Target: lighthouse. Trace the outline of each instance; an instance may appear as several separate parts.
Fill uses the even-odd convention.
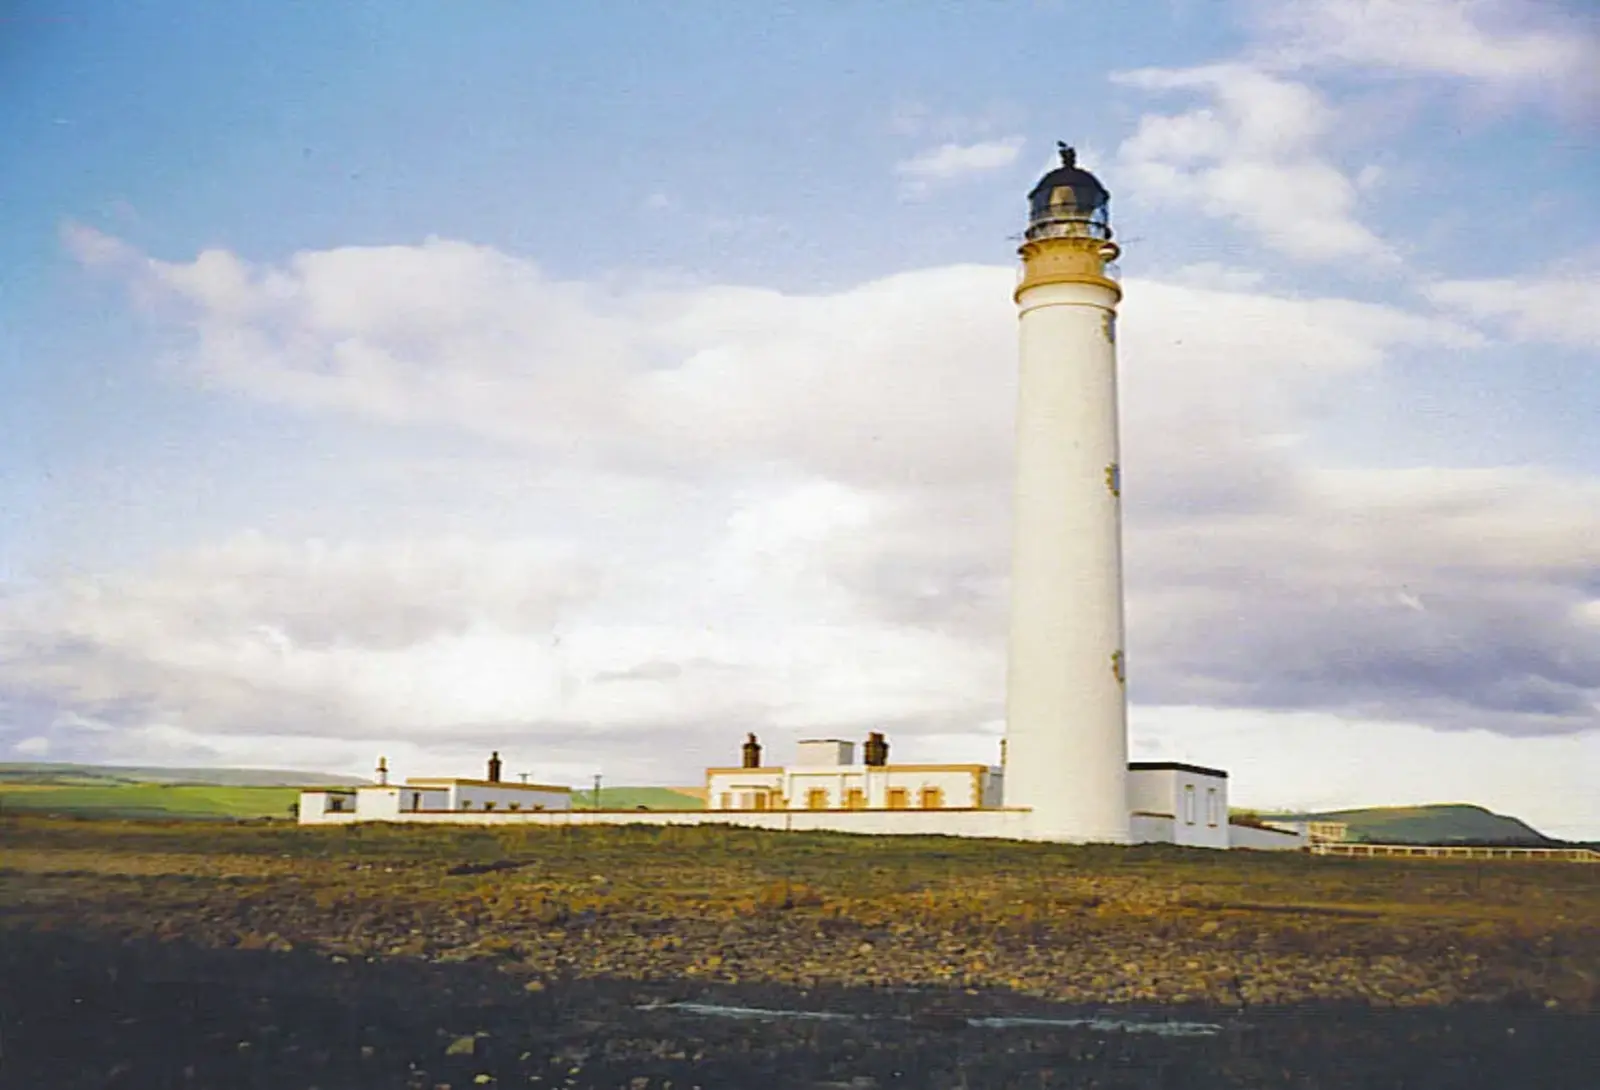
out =
[[[1116,355],[1116,311],[1122,292],[1107,268],[1118,256],[1109,221],[1109,193],[1093,175],[1077,166],[1072,147],[1060,147],[1061,165],[1044,176],[1030,194],[1030,218],[1020,251],[1023,266],[1014,297],[1018,307],[1020,345],[1004,774],[1005,806],[1031,809],[1030,834],[1038,840],[1128,843],[1127,735]]]

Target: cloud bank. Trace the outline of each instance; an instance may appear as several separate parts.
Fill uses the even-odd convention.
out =
[[[544,775],[585,774],[596,746],[608,746],[610,774],[682,779],[752,729],[783,737],[887,728],[935,752],[989,744],[1001,723],[1014,357],[1011,269],[978,265],[924,269],[809,297],[725,284],[679,289],[556,281],[522,258],[459,242],[317,251],[261,266],[221,249],[166,263],[75,227],[74,251],[120,278],[156,319],[189,330],[172,373],[227,394],[305,412],[490,443],[529,476],[607,474],[702,501],[638,526],[626,540],[585,533],[579,508],[553,510],[545,533],[521,538],[402,534],[320,542],[251,534],[180,550],[151,567],[34,589],[0,620],[0,677],[21,751],[69,754],[107,745],[236,754],[266,738],[350,764],[375,751],[469,753],[514,737],[540,750]],[[1593,732],[1600,685],[1600,482],[1533,469],[1331,470],[1303,454],[1304,438],[1347,381],[1403,357],[1476,351],[1505,316],[1458,286],[1434,290],[1445,312],[1178,282],[1130,280],[1122,330],[1132,697],[1144,707],[1203,706],[1257,716],[1314,713],[1527,740]]]

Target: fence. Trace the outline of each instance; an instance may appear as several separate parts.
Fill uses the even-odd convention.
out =
[[[1313,854],[1359,857],[1446,858],[1483,860],[1492,859],[1509,859],[1593,863],[1600,863],[1600,851],[1587,848],[1500,847],[1494,846],[1382,844],[1342,842],[1321,842],[1312,844],[1308,850]]]

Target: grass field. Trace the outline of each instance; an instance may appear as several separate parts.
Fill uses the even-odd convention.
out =
[[[230,819],[267,817],[289,819],[291,806],[298,798],[298,789],[287,787],[243,787],[159,784],[93,785],[89,786],[7,783],[0,785],[0,812],[20,811],[107,818]]]
[[[1600,866],[1329,859],[1289,853],[1223,853],[1158,846],[1115,848],[701,828],[472,828],[67,820],[16,814],[0,818],[0,1005],[7,1069],[19,1084],[57,1087],[545,1085],[581,1090],[747,1089],[1120,1087],[1427,1086],[1532,1090],[1583,1085],[1600,973]],[[1171,1039],[1035,1020],[1089,1015],[1095,1020],[1174,1020],[1207,1026],[1210,1037]],[[747,1014],[731,1020],[674,1008],[685,1001]]]
[[[41,911],[54,904],[103,926],[158,933],[171,929],[227,946],[272,941],[366,954],[512,958],[581,973],[676,973],[712,978],[1001,986],[1029,994],[1118,1003],[1150,999],[1250,1003],[1318,996],[1396,1005],[1514,996],[1589,1003],[1600,965],[1600,867],[1551,864],[1465,864],[1322,859],[1294,854],[1218,853],[1150,845],[1131,849],[646,826],[566,829],[351,826],[329,829],[267,825],[101,824],[12,817],[1,831],[12,888],[33,887],[28,903]]]
[[[234,819],[272,818],[288,820],[301,788],[294,786],[231,783],[183,782],[177,778],[185,774],[227,781],[256,777],[277,779],[294,773],[260,773],[243,770],[98,769],[91,766],[40,765],[0,765],[0,814],[8,810],[95,818]],[[669,787],[601,787],[600,806],[615,809],[688,810],[704,808],[703,800]],[[592,791],[576,790],[572,804],[580,809],[594,806]],[[321,782],[315,773],[305,773],[305,783]],[[346,782],[349,778],[325,777],[327,784]],[[149,782],[131,778],[139,773],[153,776]]]
[[[671,788],[661,787],[602,787],[600,795],[600,807],[608,809],[632,809],[643,806],[653,810],[704,810],[704,801],[691,795]],[[580,789],[573,792],[573,806],[578,809],[593,807],[593,791]]]
[[[1463,804],[1437,804],[1425,806],[1364,808],[1311,814],[1272,815],[1281,820],[1305,819],[1339,821],[1348,823],[1351,838],[1370,842],[1444,844],[1458,841],[1539,843],[1549,839],[1519,819],[1494,813],[1479,806]]]

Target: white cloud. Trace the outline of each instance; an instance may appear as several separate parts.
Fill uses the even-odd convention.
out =
[[[19,756],[41,758],[49,754],[51,747],[50,738],[43,736],[31,736],[15,743],[12,747],[13,752]]]
[[[60,233],[63,244],[76,259],[87,266],[112,266],[137,257],[136,252],[124,242],[87,225],[68,220],[62,225]]]
[[[320,738],[321,753],[362,755],[403,744],[460,759],[494,743],[535,750],[551,767],[577,768],[601,751],[638,775],[683,779],[755,728],[780,747],[806,730],[892,729],[903,753],[988,731],[1001,715],[1015,321],[1008,268],[960,267],[914,271],[816,297],[729,286],[657,289],[551,281],[529,263],[486,249],[436,241],[420,246],[326,251],[263,267],[220,254],[177,265],[129,264],[145,290],[182,304],[195,333],[189,372],[222,387],[296,406],[409,425],[445,425],[498,443],[509,461],[578,478],[600,465],[633,481],[604,532],[565,506],[548,512],[546,538],[407,538],[325,544],[252,538],[195,549],[163,565],[54,589],[6,617],[0,655],[8,690],[51,709],[121,724],[141,746],[192,743],[235,754],[262,736]],[[1239,277],[1231,287],[1129,279],[1121,335],[1133,691],[1139,702],[1308,711],[1525,736],[1591,731],[1600,683],[1600,628],[1585,618],[1600,557],[1589,540],[1600,509],[1596,482],[1529,471],[1318,473],[1294,443],[1356,376],[1399,354],[1460,353],[1484,342],[1472,328],[1382,305],[1268,294]]]
[[[1237,806],[1270,810],[1322,810],[1374,805],[1472,803],[1521,818],[1548,835],[1577,839],[1595,836],[1600,827],[1600,797],[1586,785],[1600,762],[1600,732],[1536,738],[1512,738],[1481,731],[1441,731],[1401,721],[1353,718],[1302,712],[1257,712],[1176,706],[1135,708],[1129,728],[1135,759],[1157,756],[1226,768],[1230,773],[1230,802]]]
[[[896,164],[895,171],[911,189],[920,190],[935,184],[971,178],[1006,168],[1016,161],[1025,141],[1020,135],[967,144],[947,143],[923,151]]]
[[[1559,88],[1575,81],[1593,86],[1593,71],[1600,49],[1592,34],[1577,26],[1559,24],[1552,6],[1491,0],[1275,0],[1262,8],[1262,23],[1271,35],[1278,62],[1289,66],[1334,65],[1469,79],[1510,89],[1534,87]]]
[[[1257,236],[1267,246],[1301,260],[1320,261],[1361,258],[1388,265],[1397,259],[1391,247],[1358,220],[1358,186],[1325,156],[1321,148],[1338,114],[1313,88],[1242,65],[1229,64],[1179,70],[1145,69],[1114,74],[1113,82],[1155,92],[1176,91],[1207,96],[1205,104],[1180,114],[1147,114],[1119,149],[1118,162],[1127,186],[1140,198],[1229,222]]]
[[[1425,295],[1437,304],[1503,328],[1511,338],[1523,341],[1553,343],[1600,350],[1600,277],[1572,278],[1471,280],[1438,282],[1424,288]]]

